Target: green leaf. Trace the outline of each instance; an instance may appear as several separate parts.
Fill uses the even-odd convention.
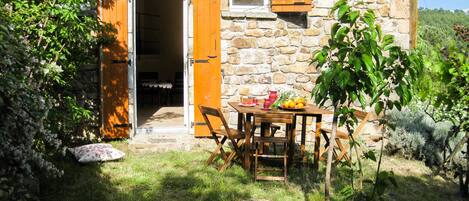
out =
[[[396,102],[395,100],[394,105],[400,112],[402,108],[402,107],[400,103],[397,101]]]
[[[380,42],[383,38],[383,35],[381,27],[381,25],[377,24],[376,26],[376,30],[378,34],[378,39]]]
[[[358,94],[359,101],[361,105],[361,108],[364,109],[366,108],[366,100],[363,92],[362,92]]]
[[[392,35],[385,35],[383,38],[383,47],[386,47],[394,43],[394,36]]]
[[[340,27],[340,23],[337,23],[333,24],[333,25],[331,29],[331,35],[334,36],[335,36],[338,30],[341,26]]]
[[[331,13],[333,13],[339,8],[347,3],[347,0],[340,0],[338,1],[334,4],[334,5],[331,10]]]
[[[346,4],[345,4],[341,6],[340,7],[338,13],[338,17],[339,19],[343,19],[346,14],[350,11],[350,6]]]
[[[349,32],[350,28],[346,27],[340,27],[340,28],[335,35],[335,39],[340,42],[342,42]]]
[[[364,15],[363,19],[366,24],[370,27],[374,27],[374,22],[376,18],[375,13],[374,15],[374,11],[370,10],[367,10]]]
[[[382,110],[383,110],[384,104],[382,101],[379,101],[375,106],[375,113],[378,115],[380,115]]]
[[[314,54],[313,58],[313,62],[318,62],[319,66],[325,65],[324,64],[326,61],[327,56],[327,52],[323,51],[318,51]]]
[[[349,13],[349,19],[351,24],[355,24],[357,20],[360,15],[360,12],[358,11],[353,11]]]
[[[355,102],[356,101],[358,97],[355,91],[351,91],[350,94],[350,95],[352,102]]]
[[[364,153],[364,158],[369,159],[376,162],[376,156],[374,151],[373,150],[369,150],[369,151]]]
[[[362,59],[365,64],[366,68],[368,72],[373,72],[374,64],[373,65],[372,57],[370,55],[366,54],[362,54]]]
[[[362,65],[361,61],[357,58],[353,58],[353,62],[352,60],[354,68],[357,72],[361,70],[362,69]]]
[[[345,89],[345,88],[348,84],[349,81],[350,83],[350,72],[346,70],[345,70],[343,71],[339,74],[338,80],[339,86],[339,87],[343,89]]]

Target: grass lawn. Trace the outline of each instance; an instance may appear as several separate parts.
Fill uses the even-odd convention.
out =
[[[142,154],[136,154],[128,151],[125,160],[98,164],[80,165],[72,159],[60,161],[59,165],[66,172],[62,178],[45,180],[41,185],[41,200],[54,201],[123,201],[210,200],[323,200],[323,182],[324,168],[322,167],[317,180],[312,180],[311,170],[307,168],[301,169],[295,167],[291,169],[289,183],[285,185],[281,182],[252,182],[252,176],[236,164],[223,173],[219,173],[214,167],[204,167],[204,162],[209,155],[208,151],[200,150],[201,151]],[[391,189],[387,196],[388,200],[410,200],[414,201],[423,200],[462,200],[458,195],[458,186],[452,182],[448,182],[438,177],[429,177],[430,170],[422,163],[417,161],[410,161],[393,157],[385,157],[384,168],[395,172],[399,187]],[[337,167],[333,177],[335,188],[339,189],[350,180],[349,175]],[[114,143],[114,146],[126,151],[126,143]],[[373,175],[370,163],[367,175]]]

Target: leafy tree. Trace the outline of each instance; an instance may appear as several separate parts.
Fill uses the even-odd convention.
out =
[[[6,15],[11,19],[10,24],[14,31],[24,38],[30,48],[29,53],[45,66],[45,75],[42,88],[47,92],[47,98],[53,105],[46,119],[46,128],[57,134],[67,144],[73,143],[83,129],[89,129],[93,127],[98,115],[93,115],[92,110],[95,103],[87,99],[84,92],[88,84],[77,77],[78,69],[86,64],[97,64],[97,55],[103,29],[96,15],[96,0],[41,0],[37,1],[27,0],[5,0]]]
[[[455,31],[457,36],[462,40],[467,43],[469,43],[469,28],[462,25],[457,25],[457,24],[453,26],[453,28]]]
[[[48,100],[47,95],[42,89],[44,81],[46,76],[45,72],[46,68],[35,58],[30,56],[26,41],[21,39],[17,33],[7,26],[9,22],[5,15],[2,8],[0,8],[0,143],[0,200],[28,200],[35,199],[34,194],[30,192],[32,185],[40,172],[53,176],[59,176],[61,173],[48,159],[47,151],[57,150],[61,142],[57,140],[57,136],[45,128],[45,121],[49,110],[52,106]]]
[[[52,161],[53,157],[63,154],[61,146],[74,143],[84,129],[93,126],[91,106],[97,104],[84,99],[83,86],[87,84],[77,78],[77,70],[84,64],[93,63],[97,64],[97,51],[100,43],[110,40],[101,38],[103,27],[92,10],[96,10],[96,0],[5,0],[0,2],[0,183],[0,200],[34,200],[39,177],[46,176],[59,176],[63,173],[56,168]]]
[[[432,49],[436,46],[443,44],[457,43],[461,43],[457,36],[455,31],[453,28],[454,25],[459,25],[469,27],[469,15],[468,15],[461,11],[453,11],[438,9],[439,10],[424,9],[420,9],[419,12],[418,35],[418,43],[419,49],[428,50]]]
[[[415,91],[419,98],[414,102],[418,109],[424,111],[436,124],[440,123],[450,122],[452,127],[447,134],[443,136],[442,154],[443,161],[433,161],[438,165],[442,165],[434,172],[439,173],[442,168],[454,171],[459,175],[462,182],[462,173],[469,165],[452,159],[462,158],[462,150],[469,137],[467,134],[468,110],[467,93],[468,89],[467,74],[468,40],[469,15],[461,11],[436,10],[422,9],[419,11],[418,46],[418,50],[423,56],[424,67],[416,85]],[[466,180],[462,186],[463,192],[467,193],[469,182],[469,172],[466,171]],[[437,149],[433,149],[433,153],[427,154],[440,154]],[[400,137],[406,138],[401,132]],[[410,138],[405,140],[413,141]],[[450,153],[449,157],[446,153]]]
[[[447,139],[456,137],[460,132],[465,133],[464,138],[456,145],[451,154],[443,163],[444,166],[453,159],[456,154],[459,154],[464,144],[469,142],[469,86],[469,53],[467,45],[459,45],[457,43],[442,45],[435,45],[435,48],[428,50],[421,50],[429,53],[425,55],[425,73],[420,77],[418,91],[420,98],[428,104],[426,112],[436,122],[448,120],[452,123],[453,127]],[[469,175],[466,175],[465,188],[463,191],[466,195],[468,193]],[[460,170],[459,174],[461,174],[463,168],[458,164],[455,168]]]
[[[312,93],[315,101],[318,105],[323,106],[329,101],[334,109],[333,126],[331,138],[335,140],[337,124],[346,126],[350,134],[358,119],[354,115],[354,103],[358,102],[363,110],[368,106],[372,106],[377,115],[388,109],[396,108],[400,109],[411,101],[412,82],[417,74],[420,66],[419,60],[416,55],[410,55],[394,44],[394,37],[390,35],[384,35],[381,30],[381,26],[375,23],[376,19],[374,12],[370,10],[365,11],[353,10],[346,0],[340,0],[333,6],[332,13],[337,12],[337,22],[332,26],[330,42],[314,55],[313,60],[319,67],[324,68]],[[384,194],[384,187],[393,182],[391,173],[380,172],[381,155],[380,154],[376,177],[375,187],[369,198],[373,199],[376,193]],[[326,199],[330,198],[330,178],[333,153],[332,149],[335,145],[335,141],[331,139],[328,152],[325,187]],[[352,141],[351,146],[356,149],[358,143],[350,136]],[[364,157],[374,158],[372,154],[368,154]],[[391,94],[396,94],[399,98],[393,98]]]

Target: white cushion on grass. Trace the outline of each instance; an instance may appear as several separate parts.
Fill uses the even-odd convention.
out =
[[[112,145],[103,143],[98,143],[96,144],[90,144],[77,147],[68,149],[70,150],[70,151],[80,163],[86,163],[97,162],[110,161],[120,159],[124,157],[125,155],[126,154],[112,147]]]

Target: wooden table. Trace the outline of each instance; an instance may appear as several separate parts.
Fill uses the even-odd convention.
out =
[[[307,105],[304,110],[298,110],[294,111],[277,109],[279,110],[271,110],[267,111],[262,109],[260,106],[252,107],[244,107],[239,105],[239,102],[229,102],[229,105],[235,109],[238,113],[238,130],[242,131],[243,127],[243,119],[246,127],[251,128],[252,126],[252,117],[254,114],[271,113],[278,114],[285,113],[289,113],[294,115],[294,128],[296,125],[296,117],[301,116],[304,118],[301,124],[301,153],[305,156],[305,147],[306,127],[306,123],[307,117],[316,117],[315,145],[314,143],[314,161],[313,166],[314,170],[318,169],[319,154],[320,144],[320,131],[322,119],[322,115],[327,114],[333,114],[333,112],[318,107],[310,104]],[[246,169],[250,169],[251,165],[251,157],[252,153],[250,148],[245,148],[243,167]],[[245,129],[245,147],[251,147],[252,134],[250,129]],[[302,158],[306,161],[306,156]]]

